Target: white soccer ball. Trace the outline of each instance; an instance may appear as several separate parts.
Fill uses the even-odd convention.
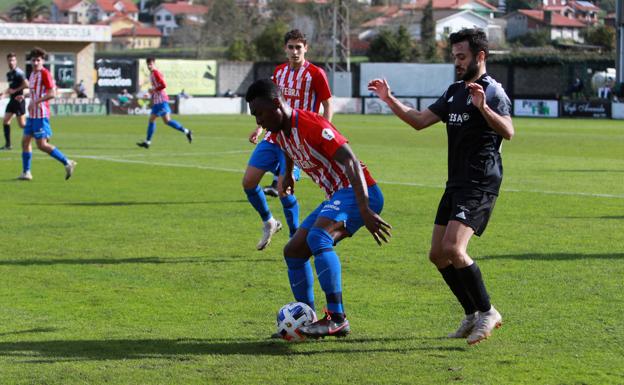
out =
[[[284,339],[290,342],[304,341],[305,337],[304,335],[300,334],[298,329],[302,326],[310,324],[317,321],[317,316],[313,309],[306,304],[301,302],[292,302],[285,305],[278,311],[276,319],[277,333]]]

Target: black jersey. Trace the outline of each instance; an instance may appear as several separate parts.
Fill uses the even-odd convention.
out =
[[[6,73],[7,81],[9,84],[9,88],[14,89],[18,88],[22,85],[25,79],[25,73],[21,69],[16,67],[16,68]],[[14,93],[9,96],[13,100],[16,96],[23,95],[23,90]]]
[[[490,127],[484,117],[473,103],[468,90],[464,81],[460,81],[451,85],[441,97],[428,108],[446,124],[448,140],[448,173],[447,188],[457,188],[470,187],[495,194],[499,192],[503,172],[500,148],[503,138]],[[511,103],[502,86],[489,75],[485,74],[475,81],[484,88],[487,105],[499,115],[510,115]]]

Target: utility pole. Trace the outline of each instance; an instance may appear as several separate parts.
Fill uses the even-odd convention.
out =
[[[330,73],[330,84],[332,88],[332,93],[336,96],[342,96],[351,97],[352,83],[350,63],[350,39],[349,35],[350,31],[349,11],[348,0],[334,0],[333,6],[332,31],[331,42],[332,48],[331,63],[329,63]]]
[[[617,0],[616,3],[616,25],[615,25],[617,33],[616,36],[616,75],[617,83],[621,85],[624,83],[624,0]]]

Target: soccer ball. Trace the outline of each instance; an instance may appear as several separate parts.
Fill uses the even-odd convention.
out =
[[[290,342],[304,341],[305,337],[304,335],[300,334],[298,329],[302,326],[310,324],[317,321],[317,317],[313,309],[306,304],[301,302],[292,302],[285,305],[278,311],[276,319],[277,333],[284,339]]]

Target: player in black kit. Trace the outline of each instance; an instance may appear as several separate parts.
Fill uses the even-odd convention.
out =
[[[467,338],[467,342],[472,345],[489,337],[493,329],[501,325],[502,317],[491,304],[478,265],[467,255],[467,246],[473,234],[480,236],[485,229],[496,201],[502,179],[502,166],[500,150],[503,139],[510,140],[515,133],[510,115],[511,103],[502,86],[486,73],[486,61],[488,54],[488,42],[484,31],[476,29],[463,29],[449,36],[458,81],[449,86],[445,93],[427,109],[420,111],[405,106],[391,94],[389,85],[385,79],[375,79],[369,82],[368,89],[375,92],[392,110],[398,117],[419,131],[441,120],[446,123],[448,142],[448,178],[445,191],[439,204],[434,224],[430,254],[430,260],[439,270],[445,281],[464,309],[465,316],[456,332],[449,334],[449,338]]]
[[[17,67],[17,59],[15,53],[8,53],[7,59],[9,70],[6,75],[9,88],[3,92],[4,94],[9,95],[10,99],[5,112],[3,123],[5,142],[5,146],[0,148],[2,150],[11,150],[10,127],[11,121],[14,115],[17,116],[18,123],[22,129],[25,127],[25,103],[23,94],[23,90],[28,87],[28,83],[26,79],[25,74],[21,69]]]

